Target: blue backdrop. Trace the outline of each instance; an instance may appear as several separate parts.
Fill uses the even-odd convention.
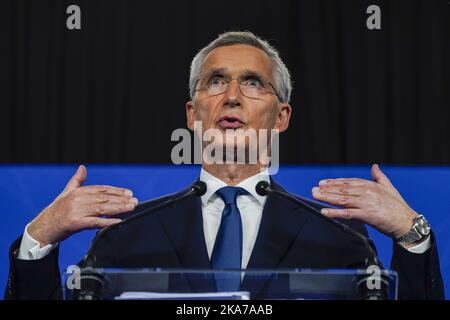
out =
[[[5,287],[8,269],[8,249],[12,241],[23,232],[24,226],[60,193],[75,170],[75,166],[15,166],[0,166],[0,289]],[[450,296],[450,220],[450,167],[381,167],[406,200],[414,209],[427,217],[436,233],[441,261],[441,268],[446,289],[446,297]],[[141,201],[177,191],[191,183],[198,175],[200,168],[196,166],[135,166],[88,165],[88,179],[86,184],[105,184],[132,189],[135,195]],[[370,179],[370,166],[283,166],[275,177],[288,191],[311,198],[311,190],[322,178],[357,177]],[[75,235],[62,243],[61,247],[60,266],[64,268],[79,261],[87,249],[95,231],[86,231]],[[392,252],[392,240],[369,228],[370,235],[376,242],[380,256],[385,265],[389,265]]]

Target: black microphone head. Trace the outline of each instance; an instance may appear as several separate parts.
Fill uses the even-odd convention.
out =
[[[193,185],[192,189],[193,188],[195,194],[200,197],[201,196],[205,194],[207,190],[207,185],[203,181],[199,180]]]
[[[269,194],[270,190],[270,184],[266,181],[261,181],[257,183],[255,189],[258,194],[262,196],[265,196]]]

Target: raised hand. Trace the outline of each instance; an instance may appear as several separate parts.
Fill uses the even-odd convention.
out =
[[[413,218],[417,217],[418,213],[411,209],[387,177],[381,170],[378,165],[372,165],[371,172],[373,181],[356,178],[350,178],[328,179],[320,181],[319,186],[312,189],[312,194],[315,199],[339,206],[344,207],[341,209],[328,208],[322,209],[322,213],[327,216],[332,218],[355,219],[362,221],[372,226],[381,232],[393,238],[397,238],[403,235],[409,231],[413,224]]]
[[[40,242],[41,247],[51,243],[55,243],[63,240],[75,233],[87,229],[101,228],[118,223],[122,220],[112,217],[117,214],[133,210],[138,203],[131,190],[109,186],[102,185],[82,186],[87,177],[87,168],[81,164],[74,175],[67,184],[65,188],[60,195],[32,221],[27,230],[30,236]]]

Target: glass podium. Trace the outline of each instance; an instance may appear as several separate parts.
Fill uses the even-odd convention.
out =
[[[389,270],[331,270],[290,269],[264,270],[260,269],[246,270],[223,270],[165,269],[124,269],[90,268],[80,269],[76,267],[63,275],[64,299],[85,300],[140,299],[241,299],[260,300],[269,299],[302,300],[319,299],[326,300],[387,299],[392,300],[397,298],[398,277],[396,272]],[[241,277],[241,285],[238,292],[217,292],[215,284],[216,279],[226,279],[231,277]]]

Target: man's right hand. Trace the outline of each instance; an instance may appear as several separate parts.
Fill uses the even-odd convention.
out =
[[[41,247],[59,242],[65,239],[73,234],[86,229],[90,229],[101,228],[121,222],[121,220],[116,218],[108,218],[120,213],[131,211],[135,208],[138,203],[137,199],[132,197],[132,191],[126,189],[100,185],[82,186],[87,177],[87,168],[81,164],[60,195],[31,222],[27,229],[28,233],[31,237],[39,242]]]

